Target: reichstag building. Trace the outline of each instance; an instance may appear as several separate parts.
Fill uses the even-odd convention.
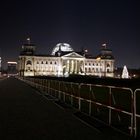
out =
[[[19,75],[22,76],[49,76],[66,77],[72,74],[85,75],[89,75],[103,77],[114,77],[114,58],[112,54],[112,50],[108,49],[105,44],[103,44],[99,53],[97,56],[93,56],[88,54],[87,50],[82,50],[79,52],[75,52],[74,50],[69,44],[65,43],[60,43],[55,46],[52,50],[51,54],[47,55],[42,55],[36,54],[36,50],[35,52],[36,47],[35,45],[28,42],[28,43],[23,45],[20,53],[18,63]]]

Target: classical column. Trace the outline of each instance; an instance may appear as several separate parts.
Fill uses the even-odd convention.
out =
[[[71,60],[71,73],[73,73],[74,67],[74,62],[75,61]]]
[[[77,75],[77,65],[78,61],[76,59],[75,61],[75,72]]]

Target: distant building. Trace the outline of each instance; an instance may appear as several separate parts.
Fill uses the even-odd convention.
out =
[[[19,63],[18,69],[19,71],[19,75],[22,76],[67,76],[71,74],[86,75],[92,75],[101,77],[102,76],[109,77],[113,77],[114,75],[114,58],[110,49],[107,49],[105,44],[103,44],[100,54],[94,57],[88,54],[87,50],[84,50],[80,52],[75,52],[71,46],[69,44],[65,43],[60,43],[56,45],[53,49],[51,54],[49,55],[40,55],[35,53],[35,49],[36,47],[35,45],[30,43],[30,40],[28,40],[28,43],[23,45],[20,54],[18,63]]]
[[[17,62],[9,62],[11,61],[7,62],[7,66],[8,66],[7,70],[7,74],[10,75],[16,75],[17,73]]]

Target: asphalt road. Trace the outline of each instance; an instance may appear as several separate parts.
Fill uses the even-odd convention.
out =
[[[13,78],[6,78],[8,79],[0,80],[0,139],[3,140],[59,140],[100,140],[104,139],[109,140],[114,140],[113,137],[110,137],[96,129],[96,128],[90,126],[86,124],[78,118],[73,114],[74,110],[70,109],[64,109],[60,107],[52,101],[45,98],[39,94],[39,92],[32,88],[30,86],[23,82],[17,79]]]

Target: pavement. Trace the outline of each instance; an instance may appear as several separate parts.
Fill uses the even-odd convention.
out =
[[[116,140],[120,137],[124,140],[128,140],[129,138],[125,136],[121,136],[117,133],[109,136],[109,133],[105,133],[96,128],[80,118],[75,115],[76,110],[69,108],[64,108],[51,99],[48,98],[41,95],[40,92],[31,87],[25,83],[13,77],[1,80],[0,81],[0,139],[3,140],[92,140],[104,140],[102,139],[111,140]]]

